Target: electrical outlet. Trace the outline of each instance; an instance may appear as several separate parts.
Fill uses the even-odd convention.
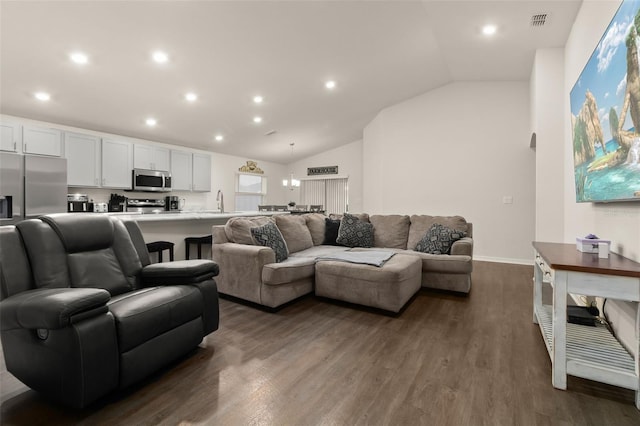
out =
[[[511,196],[503,196],[503,204],[512,204],[513,202],[513,197]]]

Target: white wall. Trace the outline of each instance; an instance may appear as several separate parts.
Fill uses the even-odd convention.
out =
[[[535,237],[536,241],[562,242],[564,238],[564,223],[562,219],[564,215],[564,194],[563,185],[559,184],[564,178],[564,134],[563,130],[564,116],[564,84],[562,78],[564,67],[564,52],[562,48],[553,49],[539,49],[536,53],[530,81],[531,107],[531,131],[536,133],[536,192]]]
[[[295,179],[299,179],[307,177],[307,167],[334,166],[338,165],[339,176],[348,176],[349,194],[349,212],[363,212],[362,173],[362,140],[358,140],[353,142],[325,152],[304,159],[287,166],[289,171],[293,171]],[[295,189],[288,194],[290,198],[297,203],[300,202],[300,198],[299,189]],[[321,179],[324,176],[316,176]]]
[[[607,204],[575,203],[575,194],[571,126],[571,117],[569,105],[569,93],[620,4],[615,2],[583,2],[565,47],[564,100],[564,142],[563,146],[565,159],[564,178],[564,204],[565,242],[573,242],[577,236],[583,236],[590,233],[612,240],[612,251],[613,251],[640,262],[640,203],[617,203]]]
[[[564,76],[564,176],[564,240],[568,243],[575,241],[575,237],[592,233],[612,241],[612,251],[636,261],[640,261],[640,202],[602,204],[576,203],[575,196],[571,125],[571,116],[569,104],[569,93],[620,4],[617,0],[608,2],[583,2],[565,47]],[[629,302],[610,300],[607,305],[608,318],[612,324],[620,341],[634,354],[638,350],[635,326],[638,304]]]
[[[392,214],[461,215],[474,224],[474,258],[531,264],[532,253],[531,242],[534,238],[535,154],[529,147],[529,87],[527,82],[461,82],[448,85],[383,110],[364,130],[363,147],[363,209],[369,213]],[[513,204],[503,204],[503,196],[513,197]]]
[[[190,149],[194,152],[204,152],[211,155],[211,192],[203,193],[184,191],[174,191],[170,193],[155,194],[132,192],[116,189],[86,188],[73,187],[68,189],[70,193],[85,193],[96,202],[108,202],[111,193],[117,193],[132,198],[162,198],[167,195],[176,195],[186,200],[185,209],[190,210],[212,210],[217,209],[216,195],[219,189],[223,191],[225,206],[225,211],[235,211],[235,177],[239,168],[246,164],[246,158],[206,151]],[[286,204],[288,195],[281,183],[287,172],[288,168],[282,164],[251,159],[258,161],[258,165],[263,171],[268,180],[268,186],[265,204]],[[5,115],[1,115],[0,120],[51,127],[65,131],[81,133],[103,137],[115,137],[135,143],[149,144],[184,150],[186,147],[178,147],[156,142],[79,128],[52,123]]]
[[[222,189],[225,197],[225,211],[235,211],[235,206],[234,198],[235,190],[235,176],[241,166],[245,165],[247,159],[240,157],[212,152],[212,190],[210,196],[214,203],[218,189]],[[258,161],[258,165],[264,172],[264,176],[267,176],[267,196],[264,202],[266,204],[286,204],[288,195],[281,184],[283,177],[286,173],[287,168],[284,165],[270,162]]]

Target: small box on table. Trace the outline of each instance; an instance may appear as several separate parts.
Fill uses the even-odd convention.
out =
[[[582,252],[591,253],[599,253],[599,244],[607,244],[607,246],[611,246],[611,240],[597,239],[579,238],[579,236],[576,240],[576,245],[578,250]]]

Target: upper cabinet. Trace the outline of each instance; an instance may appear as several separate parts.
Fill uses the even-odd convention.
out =
[[[170,149],[166,148],[142,144],[134,144],[134,168],[168,171],[170,170],[170,157],[171,159]]]
[[[211,192],[211,157],[209,154],[193,153],[193,191],[207,192]]]
[[[172,190],[181,191],[211,192],[211,155],[193,150],[171,149],[171,146],[149,143],[135,143],[116,135],[84,134],[80,128],[78,132],[64,131],[50,127],[45,123],[37,125],[3,116],[0,125],[0,151],[62,157],[67,158],[67,184],[71,187],[126,189],[132,189],[132,169],[140,169],[168,171],[172,174]]]
[[[171,166],[172,190],[192,190],[192,153],[185,151],[171,150]]]
[[[109,138],[104,138],[102,141],[102,175],[101,186],[106,188],[131,189],[132,179],[133,151],[131,142]]]
[[[193,153],[186,151],[171,150],[171,163],[172,185],[172,190],[188,190],[200,192],[207,192],[211,191],[211,157],[209,154]]]
[[[64,136],[65,156],[67,159],[67,180],[69,186],[94,187],[99,187],[101,183],[100,180],[100,138],[96,136],[74,133],[69,133],[65,132]]]
[[[52,156],[62,156],[62,132],[57,129],[27,125],[23,126],[23,152],[29,154],[36,154]]]
[[[22,133],[21,135],[22,128],[20,125],[11,123],[6,123],[2,122],[4,123],[0,123],[0,151],[19,152],[21,148],[22,140]]]

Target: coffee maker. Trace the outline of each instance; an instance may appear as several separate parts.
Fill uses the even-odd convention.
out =
[[[166,196],[165,199],[165,210],[168,211],[179,211],[180,207],[180,201],[178,196]]]

